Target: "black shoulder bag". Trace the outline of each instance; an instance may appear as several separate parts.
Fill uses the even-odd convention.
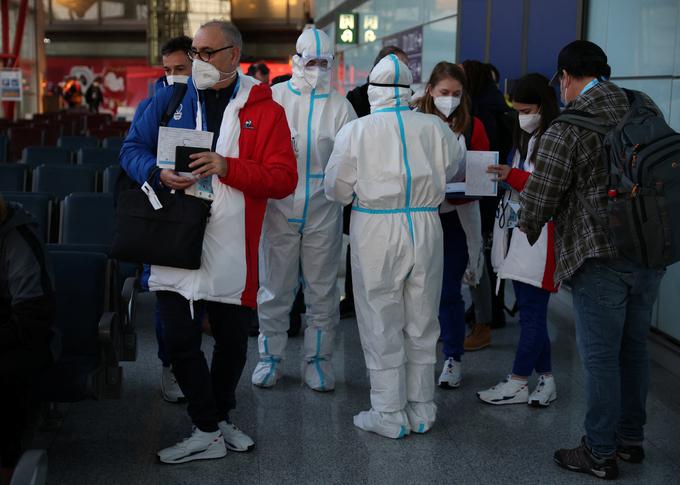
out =
[[[149,175],[147,182],[141,187],[123,190],[118,195],[114,238],[111,252],[113,257],[124,261],[188,269],[198,269],[201,265],[202,246],[206,227],[210,213],[211,202],[200,198],[186,195],[182,193],[171,193],[165,190],[155,192],[151,187],[151,182],[160,168],[155,168]],[[168,111],[173,104],[171,101]]]

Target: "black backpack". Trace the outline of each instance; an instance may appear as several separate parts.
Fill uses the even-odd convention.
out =
[[[170,120],[181,103],[187,90],[187,84],[180,83],[176,83],[172,85],[173,87],[173,91],[167,107],[161,119],[159,126],[167,126]],[[114,203],[117,203],[119,194],[123,191],[140,187],[140,184],[131,178],[124,170],[120,170],[120,172],[116,182],[114,193]]]
[[[607,169],[608,179],[608,201],[606,218],[601,217],[581,192],[575,192],[578,198],[588,212],[609,230],[609,234],[621,257],[637,262],[648,268],[660,269],[680,260],[680,135],[669,127],[662,117],[646,104],[639,92],[624,89],[631,107],[620,122],[614,126],[591,114],[576,110],[566,110],[553,122],[562,122],[596,132],[602,136],[601,160]]]

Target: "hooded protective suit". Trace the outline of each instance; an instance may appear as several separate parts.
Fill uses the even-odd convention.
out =
[[[354,423],[360,428],[397,439],[411,432],[426,432],[435,421],[436,409],[434,402],[434,368],[439,327],[437,316],[441,291],[443,258],[442,231],[437,208],[444,199],[446,181],[462,179],[464,172],[464,151],[452,132],[437,116],[409,111],[411,72],[393,54],[380,61],[370,75],[368,92],[372,114],[351,123],[339,132],[326,172],[325,189],[327,198],[346,204],[354,200],[350,233],[355,301],[361,341],[370,375],[372,409],[355,416]]]
[[[260,360],[252,376],[253,384],[263,387],[273,386],[280,376],[280,363],[286,346],[290,312],[301,279],[305,298],[307,326],[304,339],[304,381],[313,389],[326,392],[334,388],[334,375],[331,362],[334,328],[339,320],[338,304],[339,298],[336,282],[342,242],[342,206],[326,199],[323,189],[324,171],[338,132],[346,123],[356,118],[353,108],[345,98],[330,89],[330,65],[334,48],[325,33],[314,28],[303,32],[297,42],[297,54],[293,58],[293,76],[290,82],[273,86],[273,97],[285,110],[298,163],[298,184],[295,193],[282,200],[270,200],[264,222],[260,252],[260,288],[258,293],[259,339]],[[325,62],[327,69],[305,67],[310,61]]]

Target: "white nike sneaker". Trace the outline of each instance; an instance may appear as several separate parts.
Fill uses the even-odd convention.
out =
[[[538,379],[537,386],[528,398],[528,405],[535,407],[548,407],[551,403],[557,399],[556,384],[553,376],[540,375]]]
[[[450,389],[458,388],[462,380],[462,364],[456,361],[451,357],[444,362],[443,369],[438,381],[439,388]]]
[[[171,367],[162,367],[161,390],[163,399],[168,402],[173,403],[178,403],[184,401],[185,397],[182,392],[172,371]]]
[[[258,387],[266,388],[273,387],[281,377],[281,358],[267,357],[260,359],[253,372],[251,380],[252,384]]]
[[[354,424],[361,429],[367,431],[375,433],[389,438],[396,439],[402,438],[410,433],[410,425],[405,411],[391,412],[379,412],[372,409],[370,410],[361,412],[353,418]]]
[[[433,401],[424,403],[418,402],[408,402],[405,411],[406,411],[411,431],[415,433],[425,433],[430,430],[436,419],[437,406]]]
[[[478,399],[490,404],[499,405],[522,403],[526,403],[528,399],[528,382],[519,380],[512,379],[509,374],[505,380],[487,390],[477,392]]]
[[[313,390],[321,392],[326,392],[333,391],[335,387],[335,378],[333,366],[330,360],[320,358],[316,358],[309,361],[304,364],[304,379],[306,384]]]
[[[191,436],[173,446],[160,450],[157,454],[161,462],[171,464],[178,464],[196,460],[213,459],[220,458],[226,456],[227,452],[222,434],[219,430],[214,432],[204,432],[195,427]]]
[[[217,424],[223,436],[226,447],[229,450],[239,452],[247,452],[252,450],[255,445],[254,441],[246,434],[233,424],[226,421],[222,421]]]

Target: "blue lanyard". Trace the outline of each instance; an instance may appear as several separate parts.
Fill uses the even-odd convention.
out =
[[[207,126],[207,121],[205,105],[205,99],[202,95],[201,104],[201,111],[202,131],[208,131]],[[236,84],[233,91],[229,101],[230,103],[235,98],[239,90],[240,86],[240,76],[237,75]]]
[[[582,95],[595,86],[601,82],[596,78],[591,81],[584,87],[580,93],[580,95]]]

